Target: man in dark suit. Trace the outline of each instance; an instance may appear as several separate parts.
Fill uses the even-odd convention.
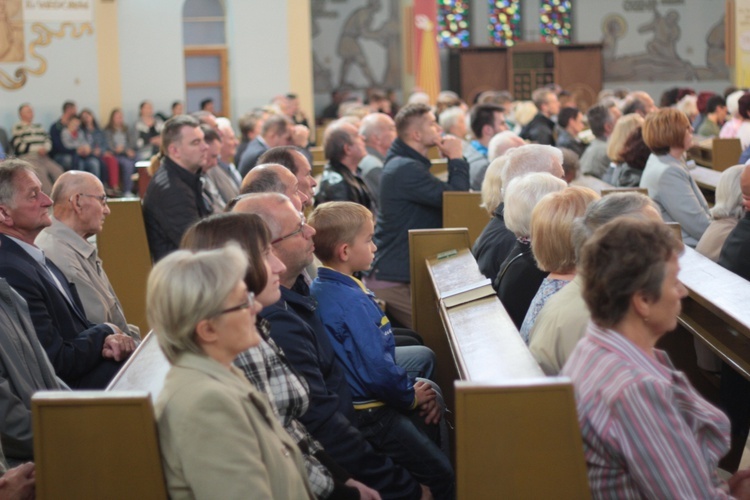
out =
[[[309,139],[309,129],[303,125],[296,125],[287,117],[283,115],[272,115],[267,118],[263,124],[261,132],[257,137],[250,142],[244,151],[237,167],[243,177],[257,164],[260,157],[266,150],[279,146],[294,145],[300,147],[305,155],[312,162],[312,157],[306,149]]]
[[[117,326],[108,323],[96,325],[86,320],[78,293],[61,271],[34,244],[35,237],[51,223],[49,214],[50,198],[41,191],[41,184],[28,162],[13,159],[0,163],[0,274],[27,302],[34,329],[58,376],[71,387],[88,388],[104,388],[135,348],[134,340],[121,332]],[[78,203],[82,197],[99,197],[96,193],[81,192],[79,196],[71,197],[70,203]],[[106,203],[106,196],[100,202]]]

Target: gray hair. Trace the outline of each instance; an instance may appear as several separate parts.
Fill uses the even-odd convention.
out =
[[[506,225],[517,237],[529,237],[531,233],[531,220],[534,207],[545,195],[565,189],[568,185],[565,181],[545,172],[536,172],[512,179],[505,191],[505,197],[506,203],[504,211],[504,217]]]
[[[740,219],[744,212],[740,178],[745,168],[750,168],[743,165],[735,165],[725,170],[721,175],[715,193],[715,205],[710,211],[713,220],[718,220],[726,218]]]
[[[496,158],[502,156],[509,150],[515,147],[519,147],[525,144],[524,140],[510,130],[505,130],[493,136],[488,144],[488,159],[491,163]]]
[[[359,133],[367,140],[373,136],[376,136],[383,133],[389,123],[388,119],[392,120],[387,114],[381,113],[371,113],[362,118],[360,126]]]
[[[263,193],[254,193],[243,195],[233,207],[231,212],[250,213],[257,214],[268,227],[273,239],[279,237],[281,232],[281,227],[276,218],[279,205],[292,202],[286,195],[274,192],[265,192]]]
[[[552,146],[535,144],[529,144],[508,150],[506,154],[509,162],[502,172],[502,185],[506,188],[514,178],[533,172],[541,172],[552,173],[555,159],[561,167],[563,159],[562,151]]]
[[[357,127],[345,121],[338,120],[329,125],[324,135],[324,151],[325,157],[331,161],[341,161],[345,155],[345,146],[353,144],[353,141],[347,126]]]
[[[466,121],[466,113],[461,107],[457,106],[453,106],[446,109],[441,113],[438,120],[440,125],[444,130],[448,131],[452,129],[462,118]]]
[[[485,209],[491,216],[503,200],[502,189],[503,185],[502,180],[502,173],[508,162],[507,156],[501,156],[491,161],[486,171],[481,187],[481,202],[480,207]]]
[[[258,165],[252,169],[248,176],[252,175],[252,180],[246,184],[243,182],[240,194],[273,192],[278,193],[285,193],[289,187],[282,180],[278,171],[274,168],[268,168],[274,166],[284,168],[282,165],[271,163],[268,164]]]
[[[620,216],[642,218],[647,207],[653,208],[657,214],[661,212],[655,202],[645,195],[637,192],[625,192],[623,193],[615,193],[605,196],[589,205],[584,215],[575,221],[571,236],[576,256],[576,261],[579,261],[581,248],[599,227]]]
[[[23,160],[13,158],[0,162],[0,204],[13,208],[15,207],[16,186],[15,183],[18,173],[22,171],[26,171],[34,175],[36,175],[31,164]]]
[[[248,257],[236,243],[231,243],[221,249],[193,252],[186,250],[179,250],[170,254],[156,264],[149,275],[147,286],[147,315],[149,324],[156,334],[160,347],[170,362],[174,363],[183,352],[192,352],[198,354],[205,354],[195,338],[195,330],[198,322],[218,315],[224,306],[224,302],[245,275],[248,267]]]

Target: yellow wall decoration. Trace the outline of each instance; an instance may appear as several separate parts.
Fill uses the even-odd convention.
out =
[[[93,27],[91,23],[85,23],[78,25],[68,22],[61,24],[58,30],[56,31],[41,23],[35,23],[31,25],[31,30],[37,37],[29,43],[29,59],[37,62],[37,66],[33,68],[23,66],[16,69],[12,75],[0,68],[0,87],[10,90],[18,89],[24,86],[27,80],[28,75],[39,76],[43,75],[47,69],[47,60],[41,55],[37,53],[37,49],[48,46],[54,38],[63,38],[69,29],[71,38],[76,39],[85,35],[89,35],[93,34]]]

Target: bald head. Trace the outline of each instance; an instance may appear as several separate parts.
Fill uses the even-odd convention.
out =
[[[240,190],[241,194],[254,193],[280,193],[286,195],[298,211],[301,211],[303,203],[307,201],[307,197],[299,191],[299,183],[297,178],[290,170],[279,164],[269,164],[259,165],[251,169],[245,177],[242,182]]]
[[[230,211],[240,213],[250,213],[259,215],[270,229],[272,239],[279,238],[281,230],[275,215],[282,206],[292,202],[289,198],[283,194],[274,192],[264,192],[262,193],[250,193],[242,196]]]
[[[110,211],[106,203],[106,195],[103,184],[97,177],[90,173],[81,171],[68,171],[61,175],[52,187],[51,197],[53,204],[53,213],[56,219],[70,228],[82,237],[87,238],[102,231],[104,220]]]
[[[87,189],[102,186],[101,181],[94,175],[88,172],[83,171],[71,170],[62,174],[53,185],[50,196],[53,202],[55,210],[67,203],[71,196],[81,192],[86,192]]]

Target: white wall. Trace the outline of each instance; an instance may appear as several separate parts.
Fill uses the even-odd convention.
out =
[[[47,70],[42,76],[28,75],[26,84],[18,90],[10,90],[0,87],[0,124],[9,134],[11,126],[18,121],[17,109],[21,103],[30,102],[35,110],[35,121],[45,124],[51,124],[60,116],[62,104],[65,100],[72,99],[78,104],[79,108],[90,107],[96,112],[99,103],[98,76],[95,65],[96,57],[96,30],[91,34],[85,34],[77,39],[71,39],[69,28],[64,38],[53,38],[49,46],[37,48],[37,53],[47,60]],[[22,63],[0,63],[0,69],[12,76],[17,68],[22,67],[36,69],[39,64],[36,59],[31,59],[27,52],[26,61]],[[31,32],[28,22],[25,26],[25,47],[38,37]],[[48,27],[55,31],[59,29],[59,24],[49,24]]]

